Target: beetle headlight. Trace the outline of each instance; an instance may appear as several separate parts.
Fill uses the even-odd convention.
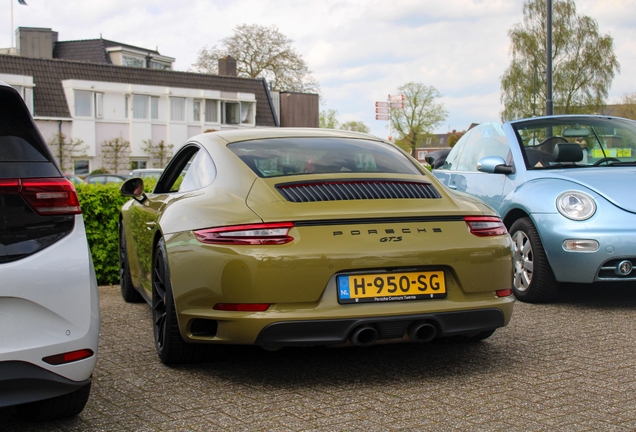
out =
[[[568,191],[559,195],[556,201],[556,205],[559,212],[568,219],[577,220],[579,221],[588,219],[593,216],[596,210],[596,204],[592,197],[584,193],[576,191]]]

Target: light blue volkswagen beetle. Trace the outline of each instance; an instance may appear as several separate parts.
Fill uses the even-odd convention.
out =
[[[547,302],[555,296],[560,282],[580,283],[636,281],[636,190],[636,122],[627,119],[596,116],[572,116],[568,115],[533,118],[503,123],[486,123],[469,130],[455,145],[440,168],[433,170],[434,174],[450,188],[477,196],[485,201],[500,213],[513,240],[514,254],[514,293],[519,300],[530,302]]]

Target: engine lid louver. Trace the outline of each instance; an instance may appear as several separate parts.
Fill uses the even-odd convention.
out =
[[[310,202],[354,200],[397,199],[438,199],[442,197],[430,183],[398,180],[362,180],[340,180],[290,183],[276,185],[277,190],[290,202]]]

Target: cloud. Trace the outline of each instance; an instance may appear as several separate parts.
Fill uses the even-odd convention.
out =
[[[14,26],[47,27],[59,32],[60,40],[104,38],[153,49],[157,47],[162,54],[176,58],[175,69],[186,70],[195,62],[199,49],[217,44],[241,23],[277,26],[282,33],[294,40],[294,47],[303,57],[322,87],[324,108],[336,109],[342,121],[363,120],[377,135],[386,136],[386,122],[375,120],[374,101],[384,100],[402,84],[413,81],[436,87],[443,95],[441,100],[450,114],[442,129],[464,129],[472,122],[497,120],[501,109],[499,98],[500,78],[510,63],[508,30],[522,19],[523,0],[334,0],[312,1],[279,0],[149,0],[94,2],[83,0],[30,0],[27,6],[14,5]],[[610,93],[610,100],[618,100],[623,93],[636,91],[632,77],[636,62],[636,0],[576,0],[578,12],[597,19],[601,33],[613,36],[622,71],[616,78]],[[9,46],[11,33],[8,18],[0,21],[0,46]]]

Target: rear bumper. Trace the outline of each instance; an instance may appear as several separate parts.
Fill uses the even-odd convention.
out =
[[[73,392],[87,385],[91,382],[91,378],[81,381],[73,381],[56,374],[32,364],[20,361],[5,361],[0,363],[0,407],[16,405],[31,402],[47,399]]]
[[[281,346],[337,345],[346,343],[353,330],[360,326],[372,326],[378,331],[378,340],[400,339],[404,337],[408,329],[412,324],[424,321],[435,326],[439,337],[458,335],[469,335],[502,327],[506,324],[504,314],[499,308],[454,312],[421,314],[395,317],[373,317],[353,319],[298,321],[291,321],[272,323],[263,328],[255,341],[255,345],[272,347]]]

